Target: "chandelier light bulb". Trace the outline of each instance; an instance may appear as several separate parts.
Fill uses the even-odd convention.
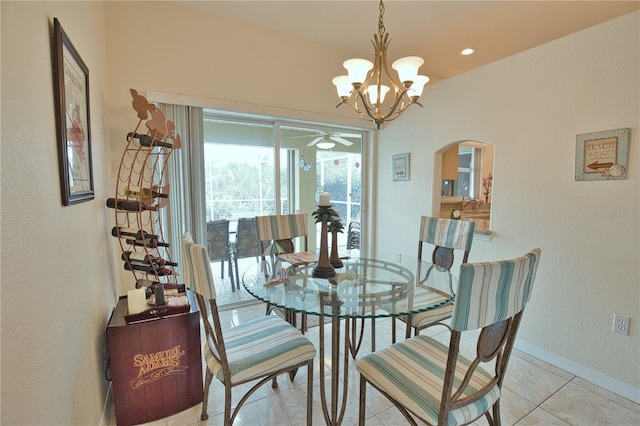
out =
[[[349,99],[353,87],[347,75],[342,75],[334,78],[332,82],[336,87],[338,95],[341,99]]]
[[[422,95],[423,89],[426,84],[429,80],[429,77],[422,75],[417,75],[411,87],[407,92],[410,98],[416,98],[416,99]]]
[[[422,58],[415,56],[409,56],[397,60],[392,64],[392,68],[397,71],[400,81],[406,86],[406,82],[412,82],[416,79],[419,67],[423,65],[424,61]]]
[[[369,86],[367,90],[371,104],[374,105],[379,102],[378,101],[378,86],[376,85],[371,85],[373,86]],[[384,102],[384,98],[386,94],[390,89],[389,87],[385,85],[381,85],[380,88],[380,99],[379,103],[383,103]]]
[[[364,59],[357,58],[345,60],[343,64],[344,68],[348,70],[348,78],[352,85],[357,85],[359,86],[366,80],[368,72],[373,68],[374,64],[370,61]]]

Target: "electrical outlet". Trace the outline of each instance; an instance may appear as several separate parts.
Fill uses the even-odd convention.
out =
[[[614,312],[614,318],[612,330],[613,331],[620,334],[627,335],[629,334],[629,324],[630,318],[622,316]]]

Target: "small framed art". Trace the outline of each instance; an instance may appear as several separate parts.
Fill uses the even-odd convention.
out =
[[[623,180],[627,179],[628,156],[630,129],[628,128],[619,129],[583,134],[577,135],[576,140],[576,148],[575,181],[614,180]]]
[[[89,99],[89,71],[57,19],[54,19],[53,68],[58,147],[59,166],[63,205],[69,205],[94,199],[94,188],[92,168]]]
[[[392,156],[392,161],[393,181],[408,181],[409,179],[410,164],[409,162],[410,158],[408,153],[403,154],[397,154]]]

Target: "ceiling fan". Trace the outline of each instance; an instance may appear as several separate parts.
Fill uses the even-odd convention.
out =
[[[334,147],[336,142],[346,146],[351,146],[353,142],[343,138],[341,133],[335,132],[325,132],[317,131],[314,135],[296,136],[289,138],[290,139],[294,138],[309,137],[315,137],[312,141],[307,144],[307,146],[312,146],[316,145],[319,149],[330,149]]]

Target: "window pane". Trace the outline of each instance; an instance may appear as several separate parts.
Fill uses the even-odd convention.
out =
[[[288,198],[297,211],[310,214],[315,210],[320,192],[329,192],[333,208],[339,213],[345,227],[345,234],[339,234],[339,245],[346,245],[346,229],[351,221],[360,221],[361,183],[361,164],[362,134],[320,130],[299,127],[281,126],[281,161],[282,199],[288,191]],[[315,240],[319,242],[319,227],[312,223],[312,227],[316,228]],[[290,164],[290,175],[285,176],[284,164]],[[285,181],[289,181],[289,188],[284,186]]]
[[[207,221],[223,219],[236,220],[241,217],[253,217],[258,215],[275,214],[274,162],[273,151],[273,127],[269,125],[218,120],[205,118],[204,128],[205,140],[205,182],[206,216]]]
[[[472,167],[472,152],[468,152],[466,151],[466,147],[462,146],[460,146],[460,152],[458,158],[458,167],[460,168],[464,168],[468,169]]]
[[[456,196],[462,196],[471,197],[471,181],[470,176],[472,175],[468,172],[458,172],[457,187],[457,191]]]
[[[324,151],[318,153],[317,157],[323,173],[318,173],[318,184],[323,187],[325,191],[331,193],[331,200],[346,226],[350,221],[360,221],[360,209],[361,171],[359,165],[361,154],[345,153]]]

